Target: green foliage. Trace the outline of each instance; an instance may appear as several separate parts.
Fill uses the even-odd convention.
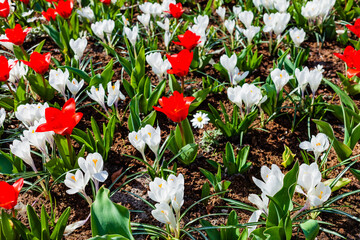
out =
[[[112,116],[109,121],[107,125],[103,122],[102,134],[97,122],[92,116],[91,119],[91,124],[92,132],[88,128],[86,132],[79,129],[74,128],[72,136],[79,144],[84,146],[87,151],[92,153],[96,152],[100,153],[105,161],[108,159],[108,154],[113,143],[114,136],[116,125],[116,117]]]
[[[70,206],[65,210],[59,218],[54,226],[49,225],[49,217],[46,211],[44,206],[42,205],[40,219],[33,208],[29,204],[27,207],[27,214],[29,223],[30,230],[20,221],[16,219],[12,218],[11,221],[13,222],[15,231],[13,231],[21,236],[21,239],[28,240],[32,240],[36,239],[41,240],[59,240],[63,239],[63,234],[66,227],[67,223],[70,213]]]
[[[285,168],[289,166],[293,163],[295,155],[296,154],[293,154],[289,147],[285,145],[284,144],[284,149],[285,149],[282,155],[283,162],[281,163]]]
[[[230,181],[226,180],[222,180],[222,176],[221,167],[222,166],[218,165],[217,172],[215,175],[209,171],[202,168],[199,168],[200,170],[205,176],[209,181],[213,187],[216,194],[217,193],[222,192],[227,190],[229,187],[231,183]]]
[[[92,235],[93,237],[98,236],[117,234],[115,239],[127,239],[131,240],[134,239],[132,235],[130,224],[130,214],[128,209],[118,204],[112,202],[109,197],[109,190],[103,187],[98,191],[95,200],[91,207],[91,223]],[[94,238],[97,239],[113,239],[111,238]]]
[[[216,128],[220,129],[225,136],[230,137],[239,136],[241,132],[245,133],[249,129],[250,125],[254,122],[257,117],[257,110],[253,110],[253,111],[246,115],[245,115],[243,119],[241,118],[239,112],[238,114],[239,109],[235,104],[233,110],[231,117],[227,112],[222,102],[220,102],[221,109],[221,113],[223,114],[225,122],[223,121],[219,111],[210,104],[208,105],[211,112],[206,112],[210,118],[210,122],[216,126]]]

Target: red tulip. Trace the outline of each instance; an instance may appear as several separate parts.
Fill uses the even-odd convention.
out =
[[[173,121],[179,123],[186,119],[188,114],[189,108],[192,101],[194,101],[195,97],[183,97],[183,93],[180,93],[176,91],[174,91],[173,95],[168,98],[164,97],[163,96],[160,100],[159,98],[159,104],[160,104],[162,108],[153,106],[153,108],[158,111],[162,112],[169,118]]]
[[[20,2],[23,2],[25,4],[29,4],[29,1],[31,0],[20,0]]]
[[[356,20],[354,25],[349,24],[345,26],[348,28],[348,29],[360,38],[360,18]]]
[[[186,49],[185,49],[180,52],[180,53],[172,55],[167,55],[166,54],[167,58],[172,66],[172,69],[167,70],[167,73],[172,74],[174,74],[180,77],[187,75],[193,58],[193,53]]]
[[[58,13],[54,10],[56,9],[50,8],[48,8],[46,12],[44,11],[43,10],[42,14],[45,18],[47,21],[54,20],[55,20]]]
[[[181,3],[177,3],[176,5],[172,3],[169,4],[169,10],[171,11],[165,11],[165,12],[169,13],[175,18],[180,18],[182,15],[184,11],[183,7],[182,9],[182,5]]]
[[[75,110],[75,100],[71,97],[63,106],[62,111],[56,108],[50,107],[45,109],[45,115],[46,123],[39,125],[35,132],[42,132],[53,131],[57,134],[64,135],[71,135],[73,129],[79,122],[83,116],[83,113],[80,112],[76,113]]]
[[[8,0],[4,0],[3,2],[0,2],[0,17],[7,18],[10,12],[10,6]]]
[[[62,18],[66,19],[70,17],[72,13],[73,7],[73,0],[63,1],[65,0],[60,0],[55,10]]]
[[[0,193],[1,191],[0,198],[0,207],[7,209],[12,209],[16,206],[17,202],[18,196],[22,188],[24,183],[24,179],[20,178],[12,185],[11,185],[4,181],[0,181]]]
[[[347,46],[345,49],[343,54],[338,53],[334,53],[334,55],[345,61],[348,67],[347,74],[348,77],[351,78],[356,75],[360,77],[360,50],[356,50],[351,46]]]
[[[22,60],[20,61],[22,62],[31,68],[37,73],[42,75],[46,73],[48,71],[50,63],[51,57],[51,53],[41,54],[37,52],[33,52],[30,56],[30,61],[26,61]]]
[[[0,82],[4,82],[8,80],[9,79],[9,75],[10,71],[15,64],[11,65],[8,64],[8,59],[7,61],[6,57],[5,57],[1,55],[0,58]]]
[[[102,4],[110,5],[111,1],[112,0],[100,0],[100,2],[104,3]]]
[[[200,40],[201,36],[197,35],[191,31],[189,30],[188,30],[182,35],[178,35],[178,38],[180,42],[177,42],[173,41],[174,44],[179,45],[184,47],[190,51],[194,49],[201,41]]]
[[[0,40],[2,42],[10,42],[14,44],[15,45],[22,45],[27,35],[31,30],[31,27],[29,27],[24,30],[22,28],[20,24],[16,24],[14,28],[12,29],[6,29],[5,32],[7,39],[4,39]]]

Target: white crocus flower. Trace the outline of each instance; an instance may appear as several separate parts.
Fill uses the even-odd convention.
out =
[[[167,32],[169,32],[170,28],[169,25],[170,27],[170,22],[169,18],[165,18],[164,23],[163,23],[159,21],[157,21],[157,25],[161,28]]]
[[[306,193],[308,192],[312,189],[320,182],[321,182],[321,173],[316,162],[315,162],[310,165],[305,164],[305,163],[300,165],[298,178],[297,181],[298,186],[296,188],[297,192],[304,194],[305,194],[303,191],[304,189]]]
[[[176,192],[174,196],[171,199],[171,205],[175,212],[175,213],[179,213],[182,206],[184,202],[183,198],[184,196],[184,191],[179,191],[177,192]]]
[[[6,116],[6,112],[4,108],[0,108],[0,128],[4,127],[3,126],[3,124],[5,120]]]
[[[49,84],[56,90],[61,93],[65,100],[67,99],[66,96],[65,90],[66,88],[66,84],[69,79],[69,73],[67,69],[66,68],[64,72],[60,69],[57,70],[51,69],[49,75]]]
[[[81,193],[85,195],[85,188],[90,178],[90,177],[89,173],[85,172],[85,176],[81,170],[76,170],[75,174],[73,174],[69,172],[67,172],[65,177],[64,184],[70,189],[66,190],[67,194],[70,194]]]
[[[104,170],[103,169],[104,162],[102,157],[99,153],[95,152],[96,153],[89,153],[85,159],[81,157],[78,160],[79,167],[80,167],[83,172],[88,173],[89,173],[90,177],[95,183],[95,184],[99,184],[95,181],[102,182],[104,182],[108,177],[108,172]]]
[[[151,12],[150,8],[152,7],[152,3],[150,2],[144,2],[144,3],[139,5],[139,9],[144,13],[146,14],[150,14]]]
[[[301,149],[309,151],[313,151],[315,156],[315,162],[316,162],[320,155],[329,148],[329,141],[327,136],[323,133],[318,133],[316,136],[312,135],[311,142],[307,141],[301,142],[299,146]]]
[[[258,222],[261,216],[262,212],[261,210],[257,210],[253,212],[248,221],[248,223],[254,223]],[[248,231],[248,235],[249,235],[255,230],[257,226],[249,226],[247,227]],[[249,200],[250,202],[250,199]]]
[[[160,222],[170,225],[170,226],[172,229],[176,229],[177,228],[177,224],[176,219],[174,215],[173,211],[168,204],[169,203],[163,202],[160,203],[155,205],[156,208],[151,212],[154,218]]]
[[[308,200],[307,200],[311,207],[316,207],[321,205],[326,201],[327,201],[331,194],[331,189],[330,187],[325,185],[324,183],[320,182],[316,187],[310,190],[307,194]]]
[[[296,47],[300,47],[301,43],[304,41],[306,34],[304,30],[303,29],[299,29],[295,27],[296,28],[290,29],[290,36]]]
[[[304,67],[302,71],[301,72],[298,68],[296,69],[295,70],[295,75],[298,82],[298,87],[300,92],[301,90],[302,98],[304,98],[304,95],[305,89],[308,83],[309,78],[309,74],[310,72],[308,68],[309,67]]]
[[[25,139],[21,140],[23,141],[16,140],[15,139],[11,145],[10,146],[10,152],[21,159],[32,168],[34,172],[37,172],[34,162],[31,156],[30,147],[30,142]]]
[[[238,86],[234,87],[229,87],[227,90],[227,95],[230,101],[234,103],[241,109],[242,109],[242,96],[241,94],[242,88],[241,86]]]
[[[167,49],[171,40],[171,36],[170,32],[166,31],[164,34],[164,44]]]
[[[265,25],[264,30],[264,32],[271,32],[273,31],[276,35],[280,35],[285,29],[286,28],[288,23],[290,20],[290,14],[288,13],[271,13],[270,15],[266,13],[265,12],[263,20],[264,20]]]
[[[285,13],[287,10],[289,6],[290,2],[286,0],[275,0],[274,2],[274,6],[276,9],[277,10],[281,13]]]
[[[74,78],[71,82],[69,79],[66,83],[67,87],[69,90],[73,95],[75,97],[78,92],[80,91],[84,84],[84,80],[82,80],[79,82]]]
[[[208,124],[210,120],[207,114],[206,113],[198,112],[197,113],[193,115],[193,119],[191,119],[192,126],[195,128],[201,128],[201,130],[204,126],[204,125]]]
[[[146,60],[148,64],[152,67],[152,71],[158,76],[160,81],[163,79],[164,75],[166,75],[167,71],[167,70],[171,68],[171,64],[170,63],[167,59],[165,60],[164,60],[159,52],[155,52],[157,53],[151,53],[146,56]]]
[[[319,3],[315,1],[309,1],[305,4],[306,5],[301,7],[301,13],[305,18],[310,20],[314,20],[320,15],[321,9],[321,5],[319,5]]]
[[[275,13],[267,14],[266,12],[263,17],[263,20],[265,25],[263,31],[266,32],[272,32],[276,23],[276,19],[277,20],[275,16]]]
[[[323,76],[322,71],[323,73],[322,66],[320,65],[318,65],[315,69],[310,71],[308,80],[310,87],[311,90],[313,95],[313,99],[315,96],[315,94],[322,80]]]
[[[242,9],[242,7],[240,6],[233,6],[233,12],[235,16],[237,16],[241,13]]]
[[[14,83],[18,81],[27,74],[28,70],[28,66],[23,63],[20,61],[16,61],[16,64],[13,67],[10,71],[9,76],[9,80],[7,81]],[[14,60],[9,60],[9,65],[13,65],[15,62]]]
[[[228,71],[230,80],[232,75],[235,70],[235,69],[237,62],[237,56],[234,52],[233,55],[230,57],[229,57],[225,54],[220,57],[220,64]]]
[[[249,73],[249,71],[248,71],[241,73],[240,74],[240,70],[236,67],[234,70],[234,71],[231,77],[231,83],[232,85],[236,85],[241,81],[247,77]]]
[[[126,27],[124,28],[124,32],[126,36],[132,45],[135,46],[137,38],[138,38],[138,27],[136,26],[134,26],[132,30],[130,28]]]
[[[14,48],[13,50],[14,44],[10,42],[2,42],[0,41],[0,45],[1,45],[12,52],[14,52]],[[1,34],[3,35],[0,35],[0,40],[1,40],[8,39],[5,34]]]
[[[171,195],[169,194],[169,190],[167,181],[163,179],[157,177],[153,180],[155,181],[150,182],[149,185],[150,190],[148,193],[149,197],[156,202],[162,203],[160,202],[168,203],[171,199]]]
[[[249,11],[244,11],[242,12],[238,15],[239,19],[244,25],[247,29],[251,27],[251,24],[253,20],[254,16],[253,12]]]
[[[266,193],[262,193],[260,198],[259,196],[255,194],[251,194],[248,196],[248,200],[255,205],[256,205],[259,210],[263,213],[267,215],[268,214],[268,210],[269,198],[264,194]]]
[[[198,16],[194,18],[194,24],[200,26],[198,27],[202,29],[201,30],[205,31],[207,29],[209,22],[209,17],[206,15],[202,16],[204,15],[198,15]]]
[[[31,126],[28,130],[24,130],[23,134],[24,136],[25,137],[21,140],[26,140],[33,146],[39,150],[40,150],[43,155],[47,156],[48,152],[46,142],[47,144],[47,134],[44,132],[36,132],[37,127],[40,125],[37,121],[36,121],[34,126]]]
[[[176,4],[176,0],[164,0],[161,5],[161,8],[163,12],[165,11],[169,11],[169,7],[170,3]]]
[[[289,80],[293,78],[291,75],[290,77],[286,70],[281,70],[277,68],[271,72],[271,78],[273,81],[278,95],[282,89],[288,82]]]
[[[137,19],[143,24],[146,29],[148,29],[150,21],[150,16],[152,15],[148,14],[144,13],[145,14],[139,15],[138,14]]]
[[[103,30],[107,37],[108,42],[110,43],[112,42],[112,38],[111,38],[113,30],[114,30],[115,26],[115,22],[113,20],[109,19],[110,20],[103,20],[102,22],[103,26]]]
[[[108,95],[107,101],[107,105],[110,107],[115,104],[116,109],[117,108],[117,104],[119,99],[124,100],[125,100],[125,96],[121,93],[120,88],[120,82],[118,79],[113,86],[111,82],[110,81],[107,85]]]
[[[167,181],[167,185],[169,193],[172,196],[176,195],[174,194],[180,191],[184,191],[184,176],[181,174],[180,173],[177,177],[173,174],[170,174],[168,177]]]
[[[82,57],[86,48],[88,42],[87,41],[86,37],[82,37],[84,38],[78,38],[77,40],[71,39],[69,43],[71,48],[75,54],[75,59],[80,60]]]
[[[250,45],[252,41],[256,34],[260,31],[260,27],[252,26],[250,26],[250,27],[242,31],[242,32],[247,39],[248,40],[248,44]]]
[[[104,31],[104,26],[103,22],[99,22],[101,21],[97,22],[91,24],[91,28],[94,34],[104,42],[105,42]]]
[[[90,6],[87,6],[83,8],[77,10],[77,14],[82,18],[80,19],[88,19],[90,23],[91,22],[95,21],[95,16],[93,11]]]
[[[251,109],[254,105],[257,105],[263,101],[264,101],[261,91],[259,88],[252,84],[245,83],[242,87],[241,94],[241,98],[244,103],[246,108],[246,112],[249,113]]]
[[[137,133],[136,131],[130,132],[128,137],[131,144],[141,153],[143,158],[145,159],[145,155],[144,153],[145,147],[145,143],[141,137],[141,133],[140,135],[141,130],[140,129]]]
[[[45,109],[49,107],[48,103],[46,102],[43,104],[40,103],[36,104],[29,104],[19,105],[15,113],[15,117],[19,120],[28,128],[34,125],[35,120],[39,120],[43,118],[45,118]]]
[[[123,23],[125,27],[130,24],[129,23],[129,22],[128,18],[127,18],[123,15],[121,18]]]
[[[223,22],[225,20],[225,16],[226,10],[224,7],[220,7],[216,9],[216,12],[220,17]]]
[[[254,177],[252,178],[254,182],[262,191],[266,195],[273,197],[282,187],[283,185],[284,174],[281,171],[277,165],[273,164],[272,165],[270,170],[267,166],[262,166],[261,169],[261,175],[262,181]]]
[[[87,93],[90,98],[95,101],[103,108],[107,111],[107,109],[105,105],[105,99],[104,101],[105,95],[105,91],[101,83],[97,89],[95,86],[92,86],[89,93],[89,90]]]
[[[158,153],[158,151],[161,140],[161,132],[160,127],[155,128],[148,124],[140,130],[141,139],[145,142],[154,153],[157,159]]]
[[[272,10],[274,7],[274,0],[259,0],[261,1],[261,5],[263,6],[268,10]]]
[[[235,26],[235,20],[225,20],[224,23],[224,25],[230,34],[231,35],[233,34]]]

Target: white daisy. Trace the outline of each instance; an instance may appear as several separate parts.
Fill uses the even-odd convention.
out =
[[[193,127],[196,128],[201,128],[201,129],[205,126],[203,125],[209,124],[207,123],[211,120],[208,117],[208,115],[206,113],[198,112],[194,115],[192,116],[195,117],[191,120],[192,124]]]

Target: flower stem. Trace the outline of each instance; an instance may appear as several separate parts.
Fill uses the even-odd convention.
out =
[[[9,90],[13,96],[15,101],[16,97],[16,96],[9,83],[6,81],[6,84],[9,89]]]
[[[184,76],[182,76],[181,79],[181,92],[184,93]]]
[[[46,83],[46,79],[45,81],[44,75],[41,75],[43,82],[44,87],[46,88],[47,84]]]
[[[179,122],[178,124],[179,126],[182,139],[183,146],[187,145],[186,144],[185,139],[184,132],[182,124],[182,122]]]
[[[66,134],[66,138],[68,143],[68,148],[69,156],[71,164],[73,164],[73,157],[72,148],[70,136],[69,134]]]

